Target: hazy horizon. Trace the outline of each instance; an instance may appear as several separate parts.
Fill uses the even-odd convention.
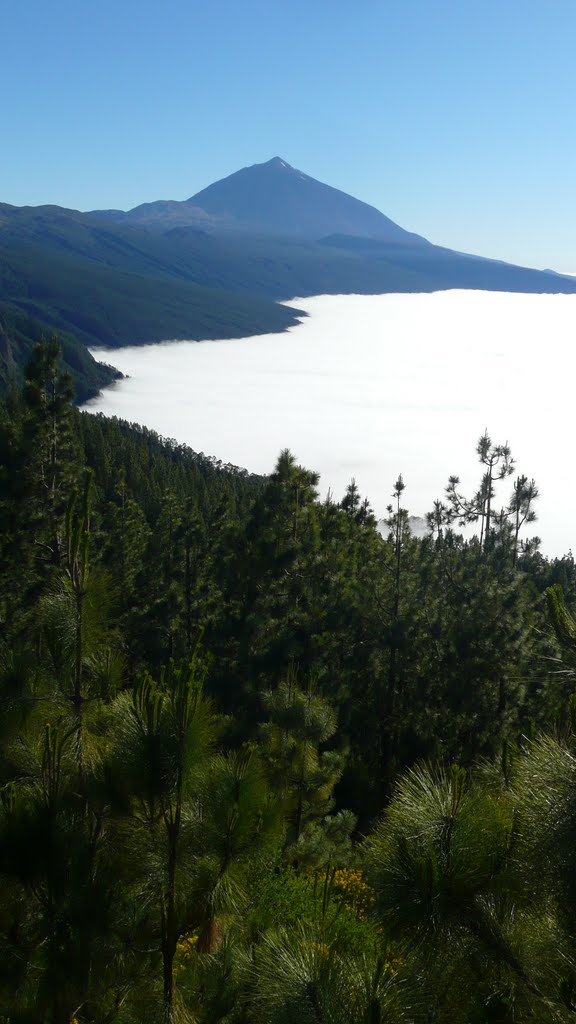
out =
[[[412,515],[423,516],[442,493],[450,474],[458,474],[467,493],[477,488],[482,470],[475,457],[475,443],[486,427],[495,442],[509,441],[519,472],[535,478],[541,494],[537,521],[528,533],[541,535],[546,555],[566,554],[576,538],[572,512],[576,489],[562,473],[568,460],[575,365],[576,296],[518,294],[454,290],[427,294],[363,296],[321,296],[291,301],[310,315],[288,333],[214,342],[166,342],[159,345],[93,351],[96,357],[112,363],[130,376],[84,407],[141,423],[209,455],[259,473],[270,473],[281,448],[290,448],[302,464],[321,473],[320,495],[330,490],[340,500],[352,476],[381,518],[399,472],[406,482],[405,504]],[[511,489],[510,480],[500,487],[502,501]]]

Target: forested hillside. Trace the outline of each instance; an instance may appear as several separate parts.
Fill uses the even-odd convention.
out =
[[[429,536],[419,541],[409,535],[404,481],[392,483],[386,540],[353,482],[341,500],[318,501],[318,478],[285,450],[268,478],[255,477],[132,424],[77,412],[56,342],[36,347],[21,386],[12,388],[0,409],[0,1019],[3,1024],[90,1024],[193,1021],[199,1024],[462,1024],[576,1021],[575,707],[574,703],[576,574],[573,557],[546,560],[529,534],[537,509],[537,487],[515,469],[510,451],[484,436],[478,443],[480,486],[466,499],[455,476],[429,516]],[[492,484],[508,476],[510,500],[496,509]],[[459,523],[476,519],[480,536],[467,541],[457,533]]]
[[[53,335],[53,330],[44,323],[8,304],[0,302],[0,394],[23,383],[25,368],[36,344]],[[74,335],[63,333],[58,336],[62,351],[63,366],[71,373],[75,401],[79,404],[98,394],[100,390],[122,376],[120,372],[110,365],[96,361],[85,346],[80,343]]]

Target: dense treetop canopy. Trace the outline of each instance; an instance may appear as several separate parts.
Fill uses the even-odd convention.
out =
[[[143,1020],[235,1024],[292,1022],[454,1024],[576,1020],[576,894],[574,890],[574,684],[576,576],[572,555],[548,561],[528,533],[537,512],[537,486],[514,467],[512,452],[485,435],[477,442],[481,482],[470,498],[454,476],[429,516],[429,534],[419,541],[410,535],[406,505],[410,482],[394,482],[384,538],[353,480],[341,501],[318,501],[318,477],[284,450],[269,478],[254,477],[129,423],[77,412],[57,343],[42,343],[28,362],[23,387],[10,390],[0,409],[0,1020],[5,1024],[133,1024]],[[509,476],[510,499],[496,508],[493,482]],[[480,536],[465,540],[455,528],[476,521]]]

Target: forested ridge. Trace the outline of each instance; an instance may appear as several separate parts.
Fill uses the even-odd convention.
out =
[[[403,477],[392,483],[386,537],[380,536],[372,510],[352,482],[342,499],[318,500],[318,478],[284,450],[269,478],[256,477],[133,424],[77,411],[55,341],[35,348],[22,387],[11,388],[0,408],[0,1024],[92,1024],[188,1021],[203,1024],[460,1024],[576,1021],[576,704],[574,699],[576,574],[573,557],[546,559],[529,533],[537,512],[538,486],[516,468],[509,448],[483,435],[477,443],[481,483],[468,497],[454,475],[428,516],[429,534],[420,540],[410,536]],[[476,522],[479,536],[465,538],[458,530]]]
[[[13,386],[22,386],[25,369],[36,344],[53,334],[53,330],[48,327],[45,322],[21,311],[9,303],[0,301],[0,395],[5,395]],[[62,350],[63,367],[71,374],[75,401],[80,404],[97,395],[101,389],[123,376],[118,370],[106,363],[96,361],[87,349],[73,334],[59,333],[59,339]]]

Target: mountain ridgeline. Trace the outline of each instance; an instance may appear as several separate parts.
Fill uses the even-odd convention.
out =
[[[279,158],[244,168],[182,202],[160,201],[141,205],[127,212],[113,210],[85,213],[53,206],[19,208],[0,203],[0,385],[17,380],[37,336],[57,334],[62,338],[66,361],[74,376],[77,400],[84,400],[116,377],[115,369],[96,363],[86,349],[91,346],[115,347],[174,339],[234,338],[286,330],[297,322],[300,311],[278,304],[298,296],[353,293],[426,292],[452,287],[523,292],[576,292],[576,279],[454,252],[407,231],[374,208],[299,171]]]

